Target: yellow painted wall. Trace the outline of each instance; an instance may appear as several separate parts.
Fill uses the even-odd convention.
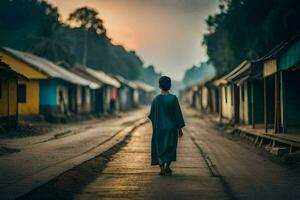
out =
[[[17,115],[17,80],[9,79],[0,79],[2,87],[1,89],[2,91],[2,95],[0,99],[0,117],[4,116],[8,116],[8,115],[12,116]],[[8,106],[9,103],[9,108]]]
[[[21,84],[25,84],[26,86],[26,103],[18,103],[19,116],[20,115],[34,115],[39,113],[39,85],[38,80],[28,80],[30,81],[23,80],[19,80],[18,83]]]
[[[222,86],[222,116],[228,119],[231,119],[233,115],[232,108],[232,96],[231,91],[232,93],[231,86],[225,85],[227,86]],[[226,96],[227,94],[227,102],[226,99],[225,94]],[[224,88],[227,88],[227,92],[226,94],[226,89]]]
[[[48,77],[48,76],[44,74],[33,68],[27,64],[23,62],[4,52],[0,51],[0,56],[2,61],[10,65],[11,68],[15,71],[21,74],[30,79],[47,79]]]

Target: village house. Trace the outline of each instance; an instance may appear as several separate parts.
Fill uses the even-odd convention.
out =
[[[221,122],[225,121],[227,122],[232,121],[232,120],[234,117],[234,113],[233,108],[234,110],[233,103],[233,85],[229,83],[226,79],[226,76],[224,76],[219,79],[214,81],[214,85],[216,85],[219,89],[219,117]]]
[[[141,81],[137,80],[136,80],[132,82],[136,85],[137,91],[137,93],[135,97],[136,100],[134,101],[138,101],[138,105],[146,105],[150,103],[151,103],[154,93],[155,95],[156,89],[154,87]]]
[[[18,99],[17,92],[17,84],[18,80],[26,80],[26,78],[15,71],[11,69],[9,65],[1,61],[1,58],[0,60],[0,126],[9,129],[17,126],[18,122],[18,108],[17,97]]]
[[[226,104],[228,110],[230,109],[231,114],[230,115],[236,125],[237,124],[252,125],[254,128],[256,123],[263,124],[263,98],[262,72],[262,66],[260,61],[244,61],[238,66],[233,70],[221,78],[226,83],[227,87],[230,86],[230,93],[231,105]],[[224,94],[222,98],[223,100],[220,104],[224,103]]]
[[[214,80],[213,78],[212,80],[205,82],[202,87],[206,91],[201,94],[203,94],[202,97],[203,100],[201,101],[206,101],[203,99],[206,99],[207,103],[207,105],[204,104],[202,110],[204,110],[208,112],[210,112],[214,114],[218,114],[219,112],[219,88],[217,87],[213,84]],[[207,96],[204,95],[206,94]]]
[[[137,90],[137,85],[132,82],[128,80],[127,80],[121,76],[117,75],[110,75],[114,78],[119,82],[121,83],[121,86],[118,91],[118,106],[120,111],[126,111],[135,107],[134,98],[135,91]]]
[[[102,114],[105,113],[113,113],[117,111],[118,92],[118,88],[120,88],[121,84],[115,79],[111,77],[102,71],[93,69],[85,66],[81,66],[77,65],[77,66],[71,68],[72,71],[77,74],[95,82],[101,86],[96,90],[94,91],[92,95],[93,109],[92,109],[94,113]]]
[[[196,85],[192,85],[188,87],[187,87],[184,92],[183,97],[183,102],[187,104],[196,109],[201,107],[200,106],[200,105],[201,94],[199,94],[198,87]],[[199,106],[197,106],[198,104]]]
[[[274,133],[287,132],[299,132],[300,126],[300,90],[299,86],[300,74],[300,33],[287,41],[280,44],[273,49],[265,56],[261,59],[263,63],[264,92],[264,97],[265,129],[267,133],[269,128],[272,128]]]
[[[29,80],[18,80],[18,111],[20,115],[25,116],[36,115],[40,114],[47,115],[54,115],[74,113],[86,113],[90,111],[90,89],[95,89],[99,87],[99,85],[81,77],[49,61],[45,59],[29,53],[23,52],[9,48],[1,48],[0,55],[4,61],[8,63],[17,72],[25,76]]]
[[[215,89],[216,87],[212,84],[212,80],[214,80],[215,74],[215,73],[203,79],[198,83],[197,84],[197,95],[196,100],[197,100],[195,104],[197,106],[195,107],[204,112],[210,112],[214,113],[217,112],[217,108],[216,108],[218,100],[219,99],[215,99],[218,97],[216,93],[217,92]]]

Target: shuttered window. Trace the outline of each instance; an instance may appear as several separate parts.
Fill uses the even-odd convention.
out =
[[[19,84],[18,87],[18,92],[17,90],[18,96],[17,94],[18,98],[18,103],[26,103],[26,85],[24,84]]]

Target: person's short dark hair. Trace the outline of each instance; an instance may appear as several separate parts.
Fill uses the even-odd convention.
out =
[[[171,86],[171,79],[167,76],[162,76],[159,80],[159,88],[165,91],[166,91],[170,90]]]

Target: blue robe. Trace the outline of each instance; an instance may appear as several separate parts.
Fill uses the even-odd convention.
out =
[[[178,100],[176,96],[172,94],[166,95],[158,95],[153,99],[150,112],[149,117],[152,123],[153,133],[152,137],[151,150],[151,165],[157,165],[162,164],[167,162],[176,161],[176,153],[178,137],[178,130],[185,126],[185,124],[180,107]]]

